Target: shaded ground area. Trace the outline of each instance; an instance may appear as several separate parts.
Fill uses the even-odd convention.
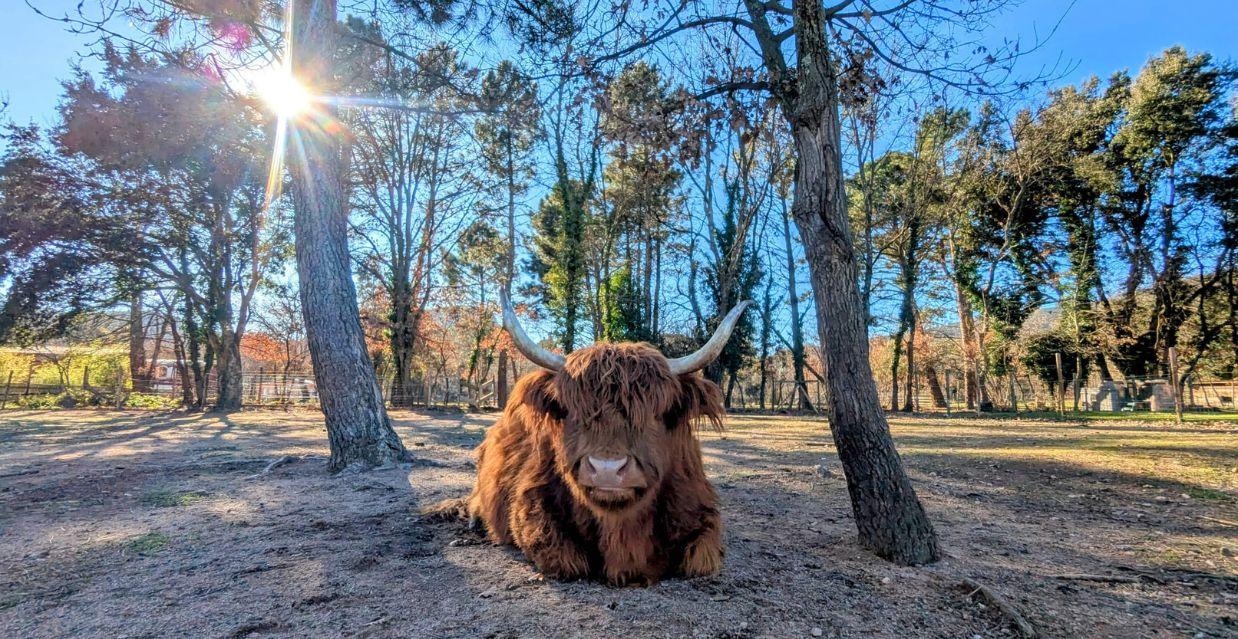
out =
[[[244,637],[248,636],[457,637],[1014,637],[1008,618],[958,584],[970,577],[998,593],[1046,637],[1233,637],[1238,628],[1238,425],[1232,422],[1042,421],[894,418],[895,438],[942,537],[948,557],[930,568],[899,568],[871,557],[857,545],[844,483],[828,433],[820,422],[782,417],[732,416],[726,434],[702,433],[710,475],[723,496],[728,565],[718,578],[668,581],[648,589],[613,589],[594,584],[545,582],[515,552],[482,543],[452,524],[422,522],[413,514],[420,505],[466,492],[472,480],[471,451],[495,416],[396,413],[404,441],[427,463],[361,475],[325,475],[325,433],[318,413],[247,412],[228,416],[80,411],[0,413],[0,637]],[[300,458],[262,474],[269,462],[288,455]]]

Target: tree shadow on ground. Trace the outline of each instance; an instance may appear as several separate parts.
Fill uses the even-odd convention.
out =
[[[1150,570],[1183,562],[1137,552],[1175,538],[1225,535],[1224,527],[1196,528],[1186,519],[1216,507],[1205,499],[1164,504],[1153,520],[1111,518],[1114,505],[1135,500],[1145,491],[1186,492],[1191,482],[1150,482],[1140,475],[1040,460],[982,460],[971,454],[914,452],[903,456],[939,530],[948,556],[935,567],[902,569],[877,559],[858,546],[846,490],[832,449],[803,450],[802,441],[829,439],[823,430],[791,438],[701,435],[710,473],[722,496],[727,548],[726,568],[717,578],[667,581],[649,589],[613,589],[594,583],[540,582],[528,562],[512,549],[474,543],[455,525],[423,522],[414,510],[441,497],[466,494],[474,474],[460,465],[493,417],[397,418],[405,441],[425,441],[421,457],[451,464],[331,477],[320,459],[296,462],[251,479],[262,465],[227,465],[229,459],[268,459],[279,455],[326,451],[318,421],[304,416],[265,425],[235,414],[225,439],[214,435],[229,425],[219,419],[137,438],[146,445],[80,458],[7,481],[0,495],[1,533],[8,542],[0,551],[0,634],[7,636],[227,636],[231,635],[476,637],[481,636],[805,636],[815,626],[843,636],[916,637],[999,636],[1005,622],[990,609],[981,609],[955,586],[963,576],[978,578],[1003,594],[1048,636],[1126,637],[1201,631],[1224,635],[1223,606],[1211,602],[1233,590],[1223,582],[1193,577],[1186,582],[1108,584],[1059,580],[1066,572],[1113,572],[1119,563]],[[206,498],[185,506],[155,507],[141,502],[145,490],[201,491]],[[37,437],[0,451],[5,463],[67,442],[42,443]],[[50,502],[14,509],[9,506],[57,490],[81,504],[67,511]],[[1099,491],[1101,502],[1068,497]],[[830,472],[823,477],[815,468],[823,457]]]

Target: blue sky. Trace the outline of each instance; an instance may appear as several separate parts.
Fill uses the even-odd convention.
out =
[[[1037,33],[1046,34],[1069,6],[1069,12],[1047,46],[1020,61],[1024,72],[1032,73],[1043,65],[1052,67],[1060,58],[1076,66],[1061,79],[1072,84],[1093,74],[1105,77],[1122,67],[1135,71],[1148,57],[1178,43],[1193,51],[1204,50],[1221,59],[1238,60],[1238,37],[1233,26],[1238,23],[1238,0],[1180,0],[1168,3],[1158,0],[1076,0],[1029,0],[994,20],[993,38],[1020,37],[1029,44]],[[17,122],[46,124],[52,121],[62,79],[69,75],[72,62],[87,49],[88,38],[66,32],[63,25],[37,16],[20,0],[0,0],[6,8],[0,9],[0,95],[6,96],[10,103],[6,116]],[[73,8],[79,0],[30,0],[52,16]]]
[[[1173,2],[1141,0],[1028,0],[994,21],[994,36],[1021,36],[1024,43],[1030,44],[1036,33],[1047,34],[1065,11],[1065,17],[1045,47],[1027,56],[1021,63],[1025,70],[1054,65],[1059,56],[1076,67],[1061,80],[1066,83],[1076,83],[1092,75],[1103,78],[1120,69],[1128,69],[1134,74],[1147,59],[1173,45],[1181,45],[1191,52],[1206,51],[1218,59],[1238,60],[1238,38],[1234,32],[1238,20],[1238,3],[1234,0],[1180,0]]]

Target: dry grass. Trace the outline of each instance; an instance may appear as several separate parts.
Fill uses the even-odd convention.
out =
[[[1238,414],[1195,414],[1182,426],[1175,425],[1170,414],[1151,414],[1138,418],[1104,413],[1072,419],[1049,418],[1033,419],[1004,416],[969,417],[891,416],[891,428],[901,454],[908,458],[937,456],[1056,464],[1101,472],[1119,473],[1142,480],[1198,484],[1201,489],[1232,490],[1238,486]],[[771,450],[788,451],[803,447],[832,449],[830,436],[819,419],[796,417],[732,416],[727,431],[759,442]]]
[[[935,566],[902,569],[872,557],[856,543],[846,490],[829,432],[819,419],[747,415],[730,417],[725,433],[701,433],[708,469],[724,501],[727,566],[719,578],[669,582],[638,590],[539,581],[528,564],[513,552],[480,544],[461,528],[419,521],[413,514],[420,505],[466,492],[472,477],[467,461],[494,415],[395,414],[401,437],[419,457],[442,463],[338,478],[324,473],[325,431],[316,412],[249,412],[227,415],[91,411],[7,412],[0,416],[0,637],[322,636],[518,637],[533,636],[785,637],[789,636],[864,637],[1010,637],[1011,621],[958,586],[970,579],[986,585],[1047,637],[1234,636],[1238,586],[1234,553],[1238,548],[1238,425],[1234,421],[1103,418],[1050,419],[893,417],[892,431],[915,484],[938,529],[947,556]],[[255,477],[267,462],[286,454],[302,459]]]

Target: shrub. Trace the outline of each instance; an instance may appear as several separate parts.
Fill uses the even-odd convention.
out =
[[[75,389],[70,389],[58,394],[45,394],[24,396],[16,400],[18,407],[35,410],[50,410],[100,405],[100,398],[97,394]]]
[[[139,393],[135,392],[128,395],[124,403],[126,408],[161,410],[173,409],[180,406],[180,399],[175,397],[171,397],[148,393]]]
[[[60,395],[56,394],[40,394],[36,395],[29,395],[17,398],[16,403],[18,407],[34,410],[41,410],[56,409],[60,408],[58,401]]]

